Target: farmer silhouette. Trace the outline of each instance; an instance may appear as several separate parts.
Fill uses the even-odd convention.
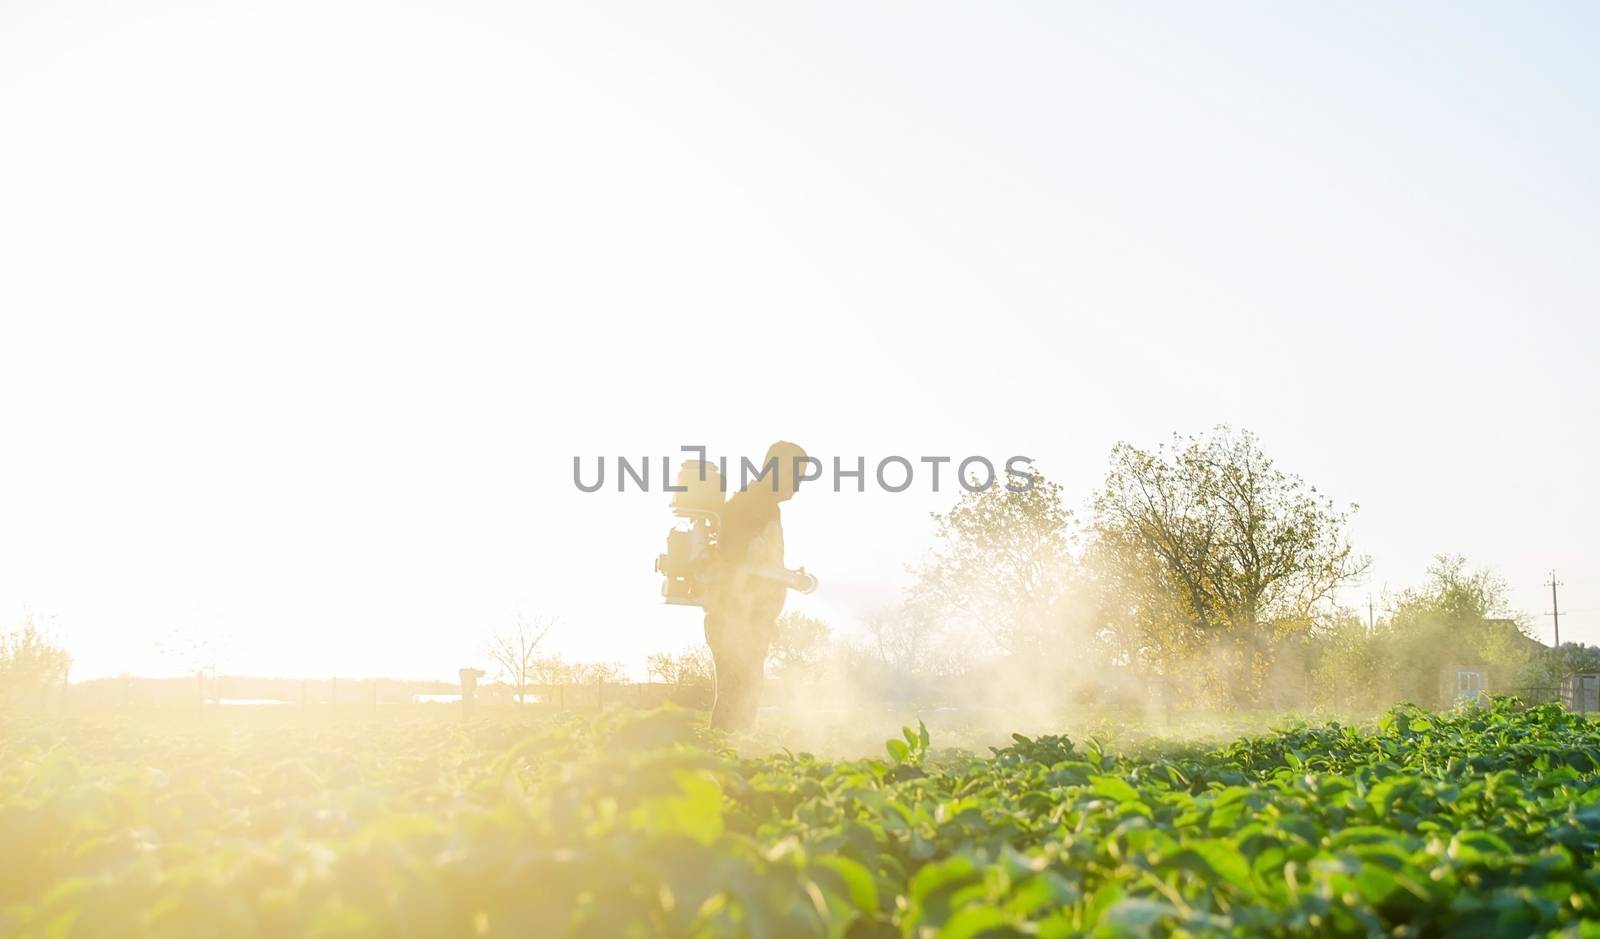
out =
[[[765,658],[773,641],[788,588],[809,592],[817,582],[801,568],[796,571],[785,570],[780,505],[794,496],[805,452],[793,443],[779,441],[768,449],[760,477],[753,478],[722,507],[716,575],[705,599],[705,636],[713,657],[715,676],[715,696],[710,721],[713,728],[741,730],[753,723],[762,683]]]

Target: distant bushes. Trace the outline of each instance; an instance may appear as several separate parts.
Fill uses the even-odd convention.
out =
[[[31,616],[26,616],[18,626],[0,635],[0,705],[19,706],[37,702],[49,695],[58,692],[66,683],[71,665],[71,657],[54,642],[48,631],[38,625]]]

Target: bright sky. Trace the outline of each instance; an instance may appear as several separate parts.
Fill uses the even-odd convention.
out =
[[[1600,200],[1600,7],[1588,4],[1067,4],[595,6],[479,2],[4,2],[0,22],[0,623],[52,615],[83,676],[177,670],[154,646],[175,631],[219,635],[225,672],[452,677],[516,611],[562,619],[551,643],[573,658],[625,661],[699,640],[696,611],[660,605],[651,565],[671,521],[660,493],[577,492],[572,456],[673,455],[685,443],[752,457],[781,436],[825,456],[1028,455],[1085,501],[1119,438],[1146,445],[1226,421],[1255,430],[1281,465],[1361,508],[1353,535],[1377,566],[1348,602],[1417,580],[1434,552],[1460,552],[1499,571],[1548,637],[1548,569],[1566,583],[1562,636],[1600,643],[1600,575],[1594,563]],[[799,605],[843,626],[893,595],[931,536],[927,513],[955,499],[919,484],[903,495],[802,493],[786,510],[790,560],[818,573],[823,589]]]

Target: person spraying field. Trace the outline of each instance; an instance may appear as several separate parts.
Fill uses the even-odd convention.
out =
[[[809,594],[818,582],[803,569],[786,569],[780,506],[796,493],[807,454],[794,443],[778,442],[769,447],[760,473],[731,498],[723,501],[723,482],[716,470],[704,461],[684,465],[672,509],[689,524],[668,534],[668,551],[657,559],[656,569],[668,578],[662,590],[667,602],[702,606],[705,611],[705,637],[713,657],[715,692],[710,726],[723,729],[742,729],[753,723],[763,678],[764,665],[789,588]]]

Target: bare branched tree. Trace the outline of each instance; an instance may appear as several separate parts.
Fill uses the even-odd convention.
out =
[[[884,607],[870,612],[864,620],[865,636],[864,650],[875,664],[893,674],[905,676],[951,676],[960,674],[971,654],[967,644],[944,629],[927,611],[925,605],[913,601],[890,607]]]
[[[176,627],[155,644],[156,651],[186,675],[198,673],[213,676],[217,673],[219,660],[223,657],[232,641],[224,632],[216,628],[202,628],[190,626]]]
[[[626,669],[618,662],[591,662],[578,666],[581,679],[584,683],[613,684],[623,682],[627,676]]]
[[[558,654],[550,654],[537,657],[529,670],[533,684],[549,687],[577,683],[580,679],[580,666],[566,661]]]
[[[511,627],[491,638],[488,653],[489,658],[499,669],[503,678],[514,687],[518,703],[524,703],[527,688],[534,676],[540,660],[538,653],[539,644],[556,624],[555,618],[543,617],[530,619],[519,613]]]
[[[703,645],[689,647],[679,653],[659,652],[647,656],[647,672],[649,676],[656,677],[665,683],[677,686],[690,686],[710,683],[713,668],[709,650]]]

